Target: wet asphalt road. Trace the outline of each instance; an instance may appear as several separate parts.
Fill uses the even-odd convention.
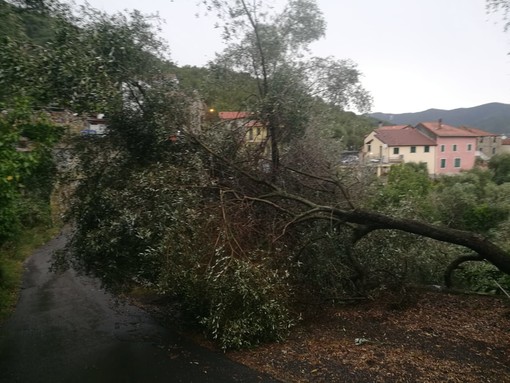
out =
[[[168,329],[159,326],[148,314],[136,307],[116,301],[114,297],[100,289],[97,280],[77,275],[72,270],[57,274],[48,271],[51,253],[65,245],[65,236],[61,235],[38,250],[27,261],[21,296],[16,310],[9,320],[0,328],[0,382],[42,383],[70,382],[74,383],[91,382],[275,382],[269,378],[227,359],[220,353],[215,353],[197,346]]]

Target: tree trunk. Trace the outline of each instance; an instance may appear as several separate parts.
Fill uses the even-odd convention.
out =
[[[449,288],[452,287],[452,275],[455,270],[458,269],[461,264],[466,262],[473,261],[483,261],[483,258],[481,256],[474,254],[470,254],[472,255],[467,255],[461,256],[457,258],[452,262],[450,264],[445,271],[444,276],[445,286]]]
[[[393,229],[419,235],[441,241],[466,247],[472,250],[482,258],[487,260],[503,272],[510,275],[510,255],[501,248],[493,243],[486,237],[476,233],[443,227],[438,226],[420,221],[396,218],[391,217],[378,213],[359,210],[346,211],[335,209],[331,212],[344,221],[366,225],[372,228],[372,230]]]

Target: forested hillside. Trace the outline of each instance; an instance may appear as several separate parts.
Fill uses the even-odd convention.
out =
[[[451,110],[430,109],[425,111],[413,113],[392,114],[384,113],[371,113],[370,116],[381,121],[385,121],[394,124],[408,124],[415,125],[421,122],[436,121],[439,119],[448,124],[455,126],[466,126],[478,128],[490,132],[510,136],[510,105],[498,103],[490,103],[482,105],[468,108],[462,108]]]

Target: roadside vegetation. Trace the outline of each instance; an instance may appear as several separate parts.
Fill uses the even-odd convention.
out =
[[[25,229],[20,232],[15,239],[3,244],[0,250],[1,254],[0,265],[0,324],[10,315],[16,304],[23,274],[23,263],[33,252],[36,249],[55,236],[58,232],[58,226],[48,224],[46,225],[40,225],[29,229]]]
[[[23,261],[34,249],[54,234],[50,205],[50,200],[56,173],[51,154],[52,147],[60,138],[61,130],[51,124],[42,117],[35,115],[23,105],[16,105],[5,111],[0,117],[0,131],[2,138],[0,146],[0,320],[4,317],[14,305],[19,287]]]
[[[386,180],[377,179],[366,167],[340,165],[340,152],[358,147],[375,122],[345,110],[352,107],[362,113],[370,108],[370,95],[360,84],[360,71],[352,61],[309,57],[306,48],[324,34],[325,27],[320,11],[313,0],[294,0],[283,13],[264,13],[243,1],[206,1],[229,19],[223,20],[228,46],[208,68],[177,68],[169,59],[150,19],[136,12],[126,15],[106,15],[92,9],[73,10],[57,2],[1,1],[2,17],[10,19],[10,34],[3,37],[0,52],[0,101],[6,117],[5,129],[13,134],[12,141],[1,142],[0,155],[10,156],[10,168],[0,169],[6,212],[0,235],[12,235],[9,230],[48,213],[49,192],[55,176],[49,153],[59,137],[55,125],[38,121],[34,111],[54,104],[82,114],[106,113],[109,123],[106,136],[78,136],[65,141],[73,153],[58,181],[74,189],[66,219],[75,227],[68,251],[55,255],[55,266],[76,268],[99,277],[106,287],[122,292],[141,287],[155,292],[180,309],[187,323],[197,326],[223,349],[238,349],[285,338],[307,308],[326,308],[357,300],[376,300],[387,291],[405,298],[410,286],[447,285],[487,293],[510,291],[510,192],[507,156],[495,156],[488,166],[456,176],[430,180],[421,164],[394,166]],[[221,125],[214,111],[205,112],[203,101],[215,110],[249,111],[269,132],[268,150],[244,144],[239,127]],[[51,20],[51,29],[40,42],[30,37],[20,16],[28,14]],[[36,147],[27,168],[15,147],[21,136],[28,136]],[[16,115],[22,100],[30,123],[20,123],[7,117]],[[23,204],[34,192],[38,197],[28,209]],[[22,215],[34,211],[30,220]]]

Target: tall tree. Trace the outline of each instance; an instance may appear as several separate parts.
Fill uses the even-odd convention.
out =
[[[147,17],[136,11],[127,15],[121,14],[109,15],[87,7],[75,10],[62,3],[51,1],[24,2],[22,9],[8,5],[17,18],[17,23],[11,24],[10,33],[0,37],[0,103],[8,103],[17,97],[27,97],[39,106],[56,105],[69,108],[77,112],[105,112],[114,105],[122,104],[125,93],[140,93],[143,87],[155,81],[165,81],[165,55],[164,44],[156,35],[153,23],[158,20]],[[45,20],[42,25],[51,26],[51,31],[44,40],[30,38],[25,21],[34,17]]]
[[[271,146],[271,155],[273,174],[278,171],[280,160],[280,143],[296,132],[302,132],[308,121],[307,112],[313,98],[318,97],[343,108],[353,106],[364,112],[370,105],[370,97],[360,84],[360,73],[352,61],[312,57],[308,54],[310,44],[324,36],[326,25],[321,12],[314,0],[290,0],[281,12],[276,12],[261,1],[234,0],[206,1],[208,9],[217,11],[223,23],[224,38],[229,45],[225,51],[216,58],[218,64],[250,74],[257,81],[258,87],[253,109],[268,130]]]

